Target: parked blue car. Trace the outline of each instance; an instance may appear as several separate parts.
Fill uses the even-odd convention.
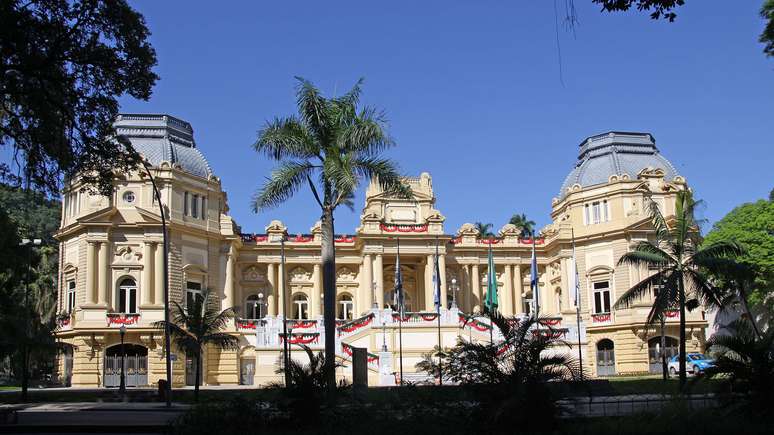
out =
[[[686,362],[686,368],[688,372],[692,372],[694,375],[698,375],[708,368],[714,366],[714,361],[708,358],[704,355],[700,353],[689,353]],[[676,355],[669,360],[668,365],[669,375],[676,376],[679,370],[679,355]]]

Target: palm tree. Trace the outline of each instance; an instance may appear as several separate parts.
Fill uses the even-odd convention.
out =
[[[379,154],[394,145],[394,141],[386,132],[384,114],[371,107],[358,108],[362,79],[347,93],[340,97],[325,98],[313,84],[303,78],[297,78],[299,83],[296,90],[298,115],[275,119],[266,123],[254,145],[255,150],[278,162],[278,166],[253,198],[253,208],[256,213],[277,206],[290,198],[307,183],[321,211],[321,250],[323,279],[326,377],[330,392],[335,392],[335,299],[336,295],[334,229],[334,212],[339,205],[352,206],[352,196],[362,180],[374,180],[389,195],[407,198],[412,196],[411,189],[404,183],[395,163]]]
[[[720,375],[731,385],[741,384],[742,388],[750,393],[749,401],[743,402],[742,404],[770,414],[772,401],[774,401],[774,328],[770,327],[763,331],[754,329],[751,323],[743,319],[738,319],[729,325],[730,334],[716,334],[707,341],[708,351],[712,351],[715,357],[714,365],[705,369],[704,374],[707,379]]]
[[[642,241],[619,259],[618,265],[646,266],[659,269],[656,273],[640,281],[624,293],[615,304],[614,308],[628,308],[650,294],[654,288],[659,288],[646,321],[646,327],[650,327],[663,316],[666,311],[677,308],[680,312],[679,325],[679,365],[680,387],[684,388],[686,381],[686,309],[693,309],[701,304],[722,307],[720,291],[708,280],[705,273],[716,269],[718,259],[732,258],[741,253],[741,248],[736,243],[723,241],[700,247],[700,237],[694,211],[697,204],[689,190],[677,192],[675,202],[675,215],[666,220],[656,202],[649,202],[649,213],[655,233],[655,241]]]
[[[236,336],[221,331],[226,328],[227,322],[235,316],[232,307],[219,312],[215,304],[208,303],[211,294],[210,290],[205,290],[201,297],[193,297],[193,306],[183,307],[174,300],[170,315],[172,319],[169,323],[170,336],[178,348],[195,359],[195,400],[198,401],[201,376],[201,365],[203,349],[207,346],[213,346],[222,350],[238,350],[238,340]],[[165,330],[166,321],[158,321],[153,324],[158,330]]]
[[[479,235],[477,236],[481,239],[487,239],[495,237],[491,230],[494,224],[488,223],[477,222],[473,225],[478,231]]]
[[[564,343],[556,336],[554,328],[541,326],[542,318],[527,318],[514,325],[511,321],[495,312],[491,318],[493,324],[502,332],[503,342],[475,342],[459,338],[456,346],[441,353],[440,367],[436,358],[438,354],[427,354],[417,365],[417,369],[434,376],[441,372],[446,379],[467,386],[473,386],[483,394],[480,401],[481,411],[488,423],[500,428],[519,427],[528,431],[553,420],[557,414],[555,399],[548,388],[549,382],[581,379],[580,364],[572,355],[557,350]]]
[[[514,214],[509,221],[509,223],[514,225],[520,229],[522,237],[530,237],[534,231],[535,222],[527,219],[526,214],[522,213],[523,214]]]

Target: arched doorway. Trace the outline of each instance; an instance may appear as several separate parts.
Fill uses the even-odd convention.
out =
[[[125,384],[127,387],[148,386],[147,361],[147,356],[148,352],[146,347],[132,344],[123,344],[123,350],[124,354],[122,359],[122,346],[119,344],[107,348],[105,352],[104,371],[104,383],[105,387],[119,387],[121,378],[121,362],[124,361],[124,368]]]
[[[612,376],[616,374],[615,365],[614,342],[609,339],[602,339],[596,344],[597,358],[597,376]]]
[[[649,366],[649,373],[662,373],[662,351],[666,356],[667,361],[674,356],[678,355],[679,351],[679,344],[678,340],[672,337],[665,337],[665,345],[662,350],[661,343],[661,336],[651,338],[648,342]]]

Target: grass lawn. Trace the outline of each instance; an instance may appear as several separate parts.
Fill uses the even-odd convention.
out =
[[[20,390],[20,387],[16,386],[0,386],[0,391],[16,391]]]
[[[675,394],[679,392],[679,380],[676,378],[670,378],[665,381],[659,374],[652,376],[626,377],[612,377],[608,378],[613,389],[617,395],[648,394]],[[714,379],[709,380],[698,378],[689,377],[688,382],[688,393],[700,394],[716,392],[721,388],[722,380]]]

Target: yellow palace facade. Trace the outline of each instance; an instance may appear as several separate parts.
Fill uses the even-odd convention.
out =
[[[658,353],[676,354],[679,314],[671,313],[666,322],[667,348],[660,349],[659,332],[644,328],[650,299],[620,311],[613,306],[619,295],[653,271],[617,265],[618,259],[638,241],[652,237],[646,201],[655,201],[666,215],[673,213],[675,192],[687,188],[686,182],[660,153],[651,134],[612,132],[586,138],[578,147],[578,160],[552,202],[551,221],[535,240],[521,238],[520,229],[507,223],[492,240],[482,240],[472,223],[456,229],[444,228],[444,214],[436,208],[431,175],[405,179],[415,194],[411,200],[391,198],[370,184],[357,228],[336,236],[337,298],[337,353],[343,364],[339,376],[350,378],[352,347],[368,348],[369,385],[393,385],[400,370],[398,320],[402,320],[402,361],[405,379],[423,379],[413,366],[438,343],[438,322],[432,301],[433,257],[438,249],[441,274],[441,341],[449,348],[459,338],[489,340],[489,321],[480,315],[487,286],[487,252],[493,250],[501,314],[524,317],[535,308],[535,297],[529,283],[532,248],[537,252],[540,312],[570,346],[567,351],[577,355],[579,342],[586,372],[597,377],[659,370]],[[241,340],[238,351],[206,350],[202,370],[203,385],[260,385],[280,379],[276,372],[285,338],[291,343],[292,358],[304,360],[299,343],[321,350],[324,341],[319,223],[303,234],[290,233],[280,220],[268,221],[263,234],[244,234],[228,213],[227,196],[194,141],[193,130],[189,123],[167,115],[120,115],[116,127],[152,165],[168,217],[170,300],[183,304],[210,288],[222,308],[235,307],[238,316],[227,329]],[[64,347],[59,366],[63,383],[76,387],[118,386],[120,373],[120,332],[123,325],[127,386],[148,386],[165,377],[163,336],[152,325],[163,318],[163,253],[161,221],[149,178],[140,171],[118,178],[112,198],[91,194],[74,178],[63,192],[63,217],[57,236],[60,243],[59,309],[57,337]],[[172,348],[174,386],[192,385],[195,375],[192,359]],[[698,309],[687,317],[688,351],[702,350],[707,323]],[[392,308],[398,243],[407,309],[403,320]],[[581,327],[577,328],[573,268],[573,233],[581,299]],[[281,236],[285,236],[285,267],[281,261]],[[282,320],[288,318],[289,335],[282,335]]]

